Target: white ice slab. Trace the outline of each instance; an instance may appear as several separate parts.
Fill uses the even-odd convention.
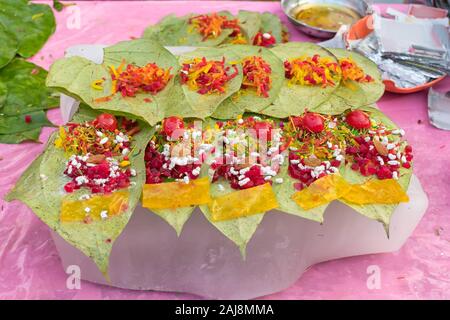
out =
[[[415,228],[427,209],[428,200],[417,178],[413,176],[408,193],[412,202],[399,205],[393,216],[390,231],[390,239],[388,239],[382,225],[357,213],[352,209],[338,202],[333,202],[326,211],[324,225],[294,216],[274,211],[268,212],[247,247],[247,259],[243,260],[237,247],[204,218],[198,209],[186,224],[179,239],[171,227],[156,215],[140,207],[136,209],[129,223],[114,245],[110,259],[110,285],[126,289],[167,291],[193,293],[204,297],[216,299],[249,299],[281,291],[295,283],[308,266],[321,262],[339,258],[359,255],[398,251]],[[53,238],[65,269],[70,265],[79,265],[82,279],[97,283],[108,284],[92,261],[53,232]]]

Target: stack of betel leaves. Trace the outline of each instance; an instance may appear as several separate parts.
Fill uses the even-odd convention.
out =
[[[225,44],[244,44],[268,47],[285,42],[289,41],[289,34],[286,27],[280,20],[278,16],[268,12],[263,13],[241,10],[234,17],[230,12],[224,11],[206,14],[190,14],[182,17],[178,17],[174,15],[169,15],[163,18],[159,23],[149,26],[144,32],[143,37],[149,39],[160,42],[163,46],[199,46],[206,47],[217,46]]]
[[[58,106],[59,102],[54,95],[53,90],[46,87],[45,80],[48,72],[33,63],[23,60],[36,54],[55,30],[55,20],[52,10],[48,5],[40,4],[29,4],[27,0],[0,0],[0,130],[0,143],[19,143],[23,141],[38,141],[42,126],[52,126],[46,116],[46,110]]]
[[[388,232],[391,215],[400,203],[409,201],[406,193],[412,172],[412,149],[403,139],[404,131],[396,127],[374,104],[383,94],[384,89],[377,67],[359,54],[342,50],[330,50],[308,43],[279,44],[270,49],[256,46],[229,44],[217,47],[203,47],[176,57],[152,39],[139,39],[105,47],[103,63],[97,64],[80,57],[65,58],[54,62],[47,78],[48,86],[78,99],[85,104],[71,121],[52,135],[44,152],[25,172],[7,198],[22,200],[46,223],[70,243],[92,258],[103,273],[107,273],[109,256],[114,242],[125,227],[140,199],[142,206],[166,221],[180,234],[184,224],[198,207],[206,219],[238,246],[244,256],[247,245],[266,212],[285,213],[323,223],[325,209],[333,201],[341,201],[366,217],[382,222]]]

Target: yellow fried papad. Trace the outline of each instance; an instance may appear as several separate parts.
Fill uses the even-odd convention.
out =
[[[211,212],[212,220],[216,222],[221,221],[234,219],[252,215],[260,214],[278,207],[278,202],[270,184],[268,183],[259,186],[230,193],[226,195],[214,198],[212,200],[209,204],[209,208]]]
[[[305,210],[309,210],[314,208],[328,203],[332,201],[340,198],[344,195],[349,192],[351,185],[339,174],[332,174],[319,179],[314,182],[308,187],[300,191],[295,193],[292,198],[301,208]]]
[[[210,186],[209,179],[207,177],[189,181],[189,183],[179,182],[172,182],[157,184],[144,184],[142,201],[143,207],[151,209],[171,209],[191,206],[196,205],[208,204],[211,200],[210,195]]]
[[[397,204],[403,202],[409,202],[409,197],[397,181],[393,179],[382,180],[372,179],[361,185],[351,185],[349,192],[342,196],[342,199],[350,203],[361,205],[372,204]]]
[[[126,210],[128,206],[129,196],[129,191],[119,191],[111,194],[101,195],[95,195],[86,200],[69,200],[66,198],[63,199],[61,208],[60,217],[60,222],[80,222],[95,221],[109,218],[120,214]]]

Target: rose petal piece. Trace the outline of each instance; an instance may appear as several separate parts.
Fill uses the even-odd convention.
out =
[[[60,218],[60,222],[71,222],[94,221],[105,219],[114,216],[119,215],[127,209],[129,197],[129,192],[125,191],[119,191],[111,194],[101,195],[95,195],[86,200],[73,200],[63,199],[61,207]]]
[[[340,198],[344,195],[349,191],[351,186],[343,179],[341,175],[337,174],[329,175],[317,180],[308,187],[300,191],[295,193],[292,198],[299,206],[305,210],[309,210],[314,208],[328,203],[332,201]]]
[[[146,184],[143,188],[143,197],[142,201],[143,207],[151,209],[169,209],[193,206],[194,205],[200,205],[209,203],[211,199],[210,196],[210,186],[209,179],[207,177],[189,181],[189,183],[179,182],[172,182],[157,184]]]
[[[209,208],[212,214],[212,220],[216,222],[221,221],[235,219],[256,214],[260,214],[278,207],[279,206],[271,185],[268,183],[259,186],[230,193],[226,195],[214,198],[212,200],[209,204]]]
[[[349,192],[342,197],[345,201],[355,204],[361,205],[372,204],[397,204],[403,202],[409,202],[409,197],[397,181],[393,179],[380,180],[376,179],[372,179],[361,185],[351,185]]]

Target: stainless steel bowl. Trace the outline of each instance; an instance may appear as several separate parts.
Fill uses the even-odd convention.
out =
[[[292,14],[292,10],[300,5],[309,4],[329,4],[347,7],[353,9],[363,17],[367,15],[372,13],[372,8],[366,1],[362,0],[282,0],[281,5],[284,12],[287,16],[290,22],[299,30],[309,35],[317,38],[328,39],[334,37],[336,31],[319,28],[311,26],[300,21],[295,18]]]

